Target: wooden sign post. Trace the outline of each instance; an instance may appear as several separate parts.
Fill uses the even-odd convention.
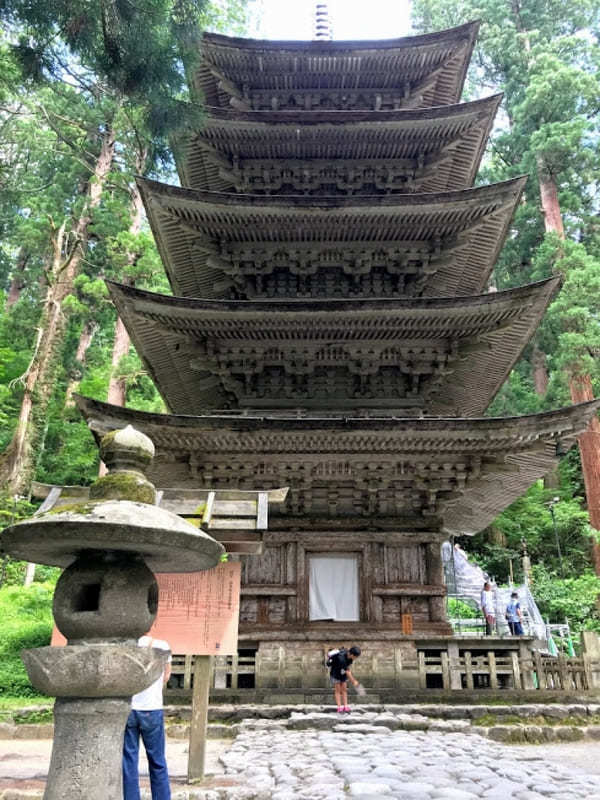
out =
[[[164,639],[170,644],[172,651],[182,655],[194,655],[192,710],[189,743],[188,782],[203,780],[205,770],[206,733],[212,665],[212,655],[235,655],[237,651],[241,566],[240,562],[225,562],[211,570],[187,574],[157,574],[159,589],[159,605],[157,617],[151,632],[154,637]]]
[[[194,660],[192,709],[189,742],[188,771],[187,778],[189,783],[202,780],[205,774],[206,733],[207,729],[210,683],[212,669],[211,656],[197,655]]]

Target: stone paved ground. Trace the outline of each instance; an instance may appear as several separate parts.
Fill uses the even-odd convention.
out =
[[[340,724],[332,730],[302,730],[256,728],[243,731],[222,758],[228,775],[242,778],[246,788],[272,800],[291,800],[298,798],[321,800],[348,796],[357,800],[398,800],[511,800],[600,800],[600,779],[592,770],[573,766],[554,756],[553,749],[564,745],[547,745],[543,756],[539,747],[501,745],[471,734],[392,731],[365,725],[363,731]],[[597,744],[568,745],[585,748],[593,755],[589,765],[597,768]]]
[[[287,726],[288,720],[247,720],[234,741],[209,741],[208,771],[219,773],[200,788],[185,787],[183,779],[186,769],[185,742],[169,741],[168,754],[173,780],[173,800],[333,800],[345,797],[351,800],[477,800],[600,800],[600,754],[597,742],[510,746],[495,742],[473,733],[392,730],[382,725],[375,726],[355,715],[338,721],[334,714],[329,727],[296,730]],[[18,800],[41,797],[51,746],[50,740],[0,740],[0,800]]]

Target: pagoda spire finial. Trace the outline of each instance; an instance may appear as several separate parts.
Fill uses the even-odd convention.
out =
[[[320,41],[329,41],[333,39],[329,15],[328,4],[325,2],[317,2],[315,5],[315,14],[314,39]]]

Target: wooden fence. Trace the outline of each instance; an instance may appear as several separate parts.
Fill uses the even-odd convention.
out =
[[[533,656],[535,674],[539,689],[570,691],[575,690],[586,690],[592,688],[592,665],[588,656],[568,658],[561,654],[557,657],[544,656],[536,651]]]
[[[507,651],[501,653],[476,651],[464,651],[457,657],[451,658],[447,652],[442,651],[438,654],[430,655],[423,651],[418,653],[420,688],[427,688],[433,683],[427,679],[431,675],[441,676],[442,689],[464,689],[489,688],[494,689],[505,688],[520,689],[524,688],[522,679],[523,665],[517,651]]]
[[[235,655],[231,656],[217,656],[213,658],[213,667],[212,688],[230,688],[234,689],[243,688],[243,679],[239,680],[241,676],[252,676],[250,683],[254,683],[256,661],[255,656],[249,656]],[[172,678],[171,683],[175,684],[174,688],[189,691],[193,685],[193,667],[194,655],[183,656],[173,655],[171,669]]]
[[[471,690],[481,688],[500,689],[536,689],[570,691],[586,690],[592,688],[591,663],[588,657],[568,658],[562,655],[555,657],[544,656],[536,651],[524,658],[516,651],[507,650],[502,652],[463,651],[453,659],[444,650],[437,654],[429,654],[421,650],[418,655],[420,688],[427,688],[440,683],[443,689],[466,689]],[[437,682],[428,680],[428,676],[440,676]]]
[[[556,657],[545,656],[535,651],[524,657],[516,650],[491,651],[473,650],[460,650],[458,656],[450,656],[447,651],[418,651],[418,672],[420,689],[437,688],[458,690],[489,689],[583,691],[593,688],[592,671],[594,667],[588,655],[569,659],[563,655]],[[230,688],[234,690],[253,687],[256,668],[256,655],[217,656],[213,660],[212,687],[218,689]],[[172,661],[172,686],[176,689],[188,691],[192,688],[193,674],[193,656],[175,656]],[[324,671],[324,685],[328,682]]]

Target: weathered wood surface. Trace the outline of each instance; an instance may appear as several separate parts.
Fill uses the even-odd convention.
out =
[[[188,782],[198,781],[204,779],[205,767],[206,733],[208,716],[209,694],[211,679],[211,656],[194,656],[194,676],[191,723],[190,728],[188,765]]]
[[[324,108],[385,110],[405,107],[446,105],[458,101],[479,26],[476,21],[440,32],[380,41],[353,41],[303,42],[242,39],[213,34],[204,34],[201,49],[202,56],[192,78],[192,87],[208,105],[245,110],[283,110],[291,106],[297,114],[299,109]]]
[[[468,688],[471,681],[474,688],[516,690],[587,691],[593,687],[591,672],[598,667],[597,662],[589,658],[550,658],[535,651],[522,655],[520,645],[510,640],[497,640],[494,650],[489,650],[486,641],[469,645],[469,650],[458,657],[458,642],[449,642],[441,650],[439,642],[414,640],[400,646],[383,640],[373,641],[366,640],[360,662],[360,678],[368,685],[392,688],[416,677],[416,684],[423,689],[427,688],[428,676],[438,676],[444,689],[460,690]],[[266,669],[273,670],[275,685],[281,688],[295,685],[313,689],[327,685],[326,673],[322,668],[323,659],[333,640],[321,644],[304,642],[274,643],[269,654],[262,659]],[[261,659],[256,652],[252,655],[216,657],[214,668],[213,688],[238,689],[241,675],[252,683],[260,669]],[[194,669],[194,656],[174,656],[173,661],[173,675],[181,677],[180,690],[191,691],[190,677]],[[298,656],[294,648],[301,648]],[[436,682],[431,688],[439,688]]]
[[[86,399],[76,400],[97,436],[130,422],[154,440],[158,454],[148,475],[159,488],[174,482],[189,490],[210,482],[222,491],[232,487],[254,488],[260,474],[261,488],[291,484],[290,496],[278,516],[271,515],[271,523],[286,528],[271,534],[294,537],[292,528],[300,528],[310,540],[309,528],[322,536],[331,532],[366,531],[365,516],[373,528],[372,539],[437,529],[471,534],[480,530],[532,483],[557,463],[556,442],[568,448],[596,412],[600,401],[515,419],[425,419],[322,417],[270,417],[217,415],[194,418],[133,411]],[[448,464],[453,477],[440,483],[438,470]]]

